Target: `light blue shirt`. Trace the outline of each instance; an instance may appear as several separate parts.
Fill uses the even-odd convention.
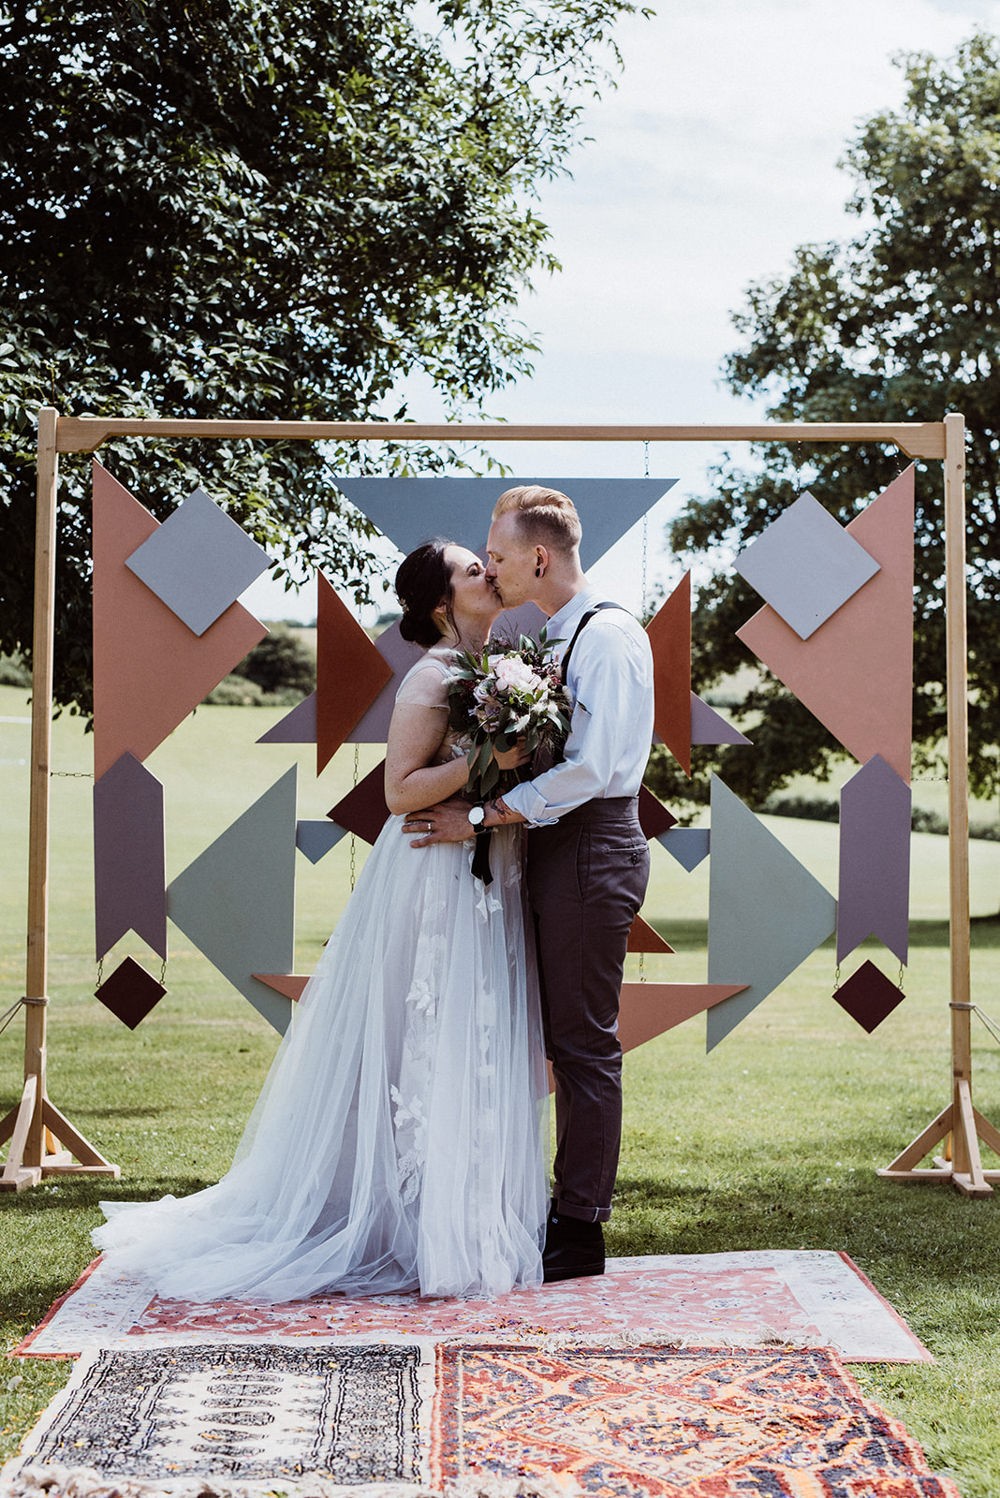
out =
[[[505,804],[522,815],[530,826],[551,825],[569,811],[591,800],[634,796],[638,792],[649,755],[653,730],[653,665],[650,644],[642,626],[628,612],[617,608],[598,611],[583,629],[573,647],[566,684],[573,707],[563,760],[531,781],[520,783],[502,796]],[[561,640],[554,653],[561,660],[583,615],[605,596],[588,585],[547,621],[547,637]]]

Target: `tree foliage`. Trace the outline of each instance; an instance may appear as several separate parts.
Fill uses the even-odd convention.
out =
[[[399,384],[417,377],[455,414],[466,413],[528,368],[534,344],[512,309],[533,275],[556,267],[532,200],[539,182],[563,170],[584,103],[617,59],[610,29],[632,0],[429,0],[418,9],[405,0],[23,0],[0,10],[0,651],[30,646],[34,410],[49,402],[64,414],[353,420],[406,415]],[[361,560],[369,528],[335,494],[336,464],[384,472],[443,463],[440,451],[335,450],[302,444],[116,442],[99,456],[161,519],[198,481],[288,566],[297,558],[365,591]],[[88,461],[63,459],[56,698],[86,707],[89,699]]]
[[[257,684],[265,693],[285,691],[300,699],[316,688],[316,653],[303,642],[300,631],[281,622],[270,625],[268,634],[235,669],[235,674]]]
[[[900,109],[877,114],[862,125],[845,155],[861,230],[850,242],[807,245],[796,250],[790,273],[752,286],[734,322],[744,343],[726,362],[727,383],[735,393],[764,398],[774,420],[841,421],[939,420],[950,411],[964,412],[969,435],[967,456],[971,782],[980,795],[1000,792],[1000,545],[1000,402],[997,397],[997,351],[1000,346],[1000,40],[978,34],[945,63],[923,54],[905,58],[906,96]],[[904,461],[892,450],[866,446],[761,446],[754,472],[726,460],[716,474],[716,493],[692,503],[668,531],[673,548],[717,569],[700,590],[695,615],[695,688],[701,692],[753,659],[733,634],[761,602],[721,561],[752,540],[806,487],[845,524],[895,476]],[[914,729],[918,766],[939,767],[945,725],[942,466],[932,462],[918,467]],[[774,679],[766,677],[744,698],[755,747],[702,758],[720,764],[734,788],[758,805],[797,772],[825,775],[838,746]],[[682,790],[676,776],[662,763],[656,771],[661,791]]]

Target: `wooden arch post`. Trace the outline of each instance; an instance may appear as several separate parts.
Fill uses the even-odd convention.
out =
[[[609,442],[890,442],[909,457],[943,462],[945,505],[947,682],[949,799],[950,982],[952,1088],[950,1102],[926,1129],[879,1175],[887,1179],[949,1181],[967,1195],[989,1196],[1000,1171],[982,1169],[979,1140],[1000,1154],[1000,1133],[972,1104],[972,1077],[968,814],[967,641],[965,556],[964,417],[953,413],[940,422],[854,423],[777,423],[735,426],[431,424],[374,422],[238,421],[59,417],[53,408],[39,412],[34,638],[28,936],[24,1088],[21,1101],[0,1123],[0,1144],[12,1140],[0,1187],[9,1191],[36,1184],[43,1176],[73,1172],[118,1175],[118,1167],[107,1162],[49,1101],[45,1087],[47,985],[49,772],[58,462],[59,452],[94,452],[112,436],[257,440],[450,441],[459,438],[483,442],[578,441]],[[919,1163],[941,1140],[948,1140],[943,1156],[922,1170]]]
[[[24,1084],[20,1103],[0,1123],[0,1144],[11,1138],[7,1161],[0,1176],[0,1191],[15,1191],[38,1184],[42,1177],[73,1172],[119,1177],[119,1167],[106,1161],[50,1101],[46,1086],[48,983],[48,920],[51,729],[53,678],[58,471],[58,417],[55,409],[46,407],[39,411],[36,504],[36,540],[33,613],[33,647],[26,970]]]
[[[1000,1154],[1000,1133],[972,1104],[971,1000],[968,781],[968,719],[965,478],[965,422],[960,414],[945,417],[944,488],[946,567],[946,667],[949,794],[950,994],[952,1066],[952,1098],[943,1110],[879,1175],[892,1180],[949,1180],[965,1194],[980,1197],[992,1194],[991,1181],[1000,1181],[1000,1170],[983,1170],[979,1141]],[[920,1162],[942,1139],[946,1141],[943,1155],[935,1157],[933,1166],[920,1168]]]

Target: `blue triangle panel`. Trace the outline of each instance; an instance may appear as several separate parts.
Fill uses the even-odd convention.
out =
[[[691,873],[710,853],[710,832],[708,828],[693,828],[673,827],[658,836],[658,840],[671,856],[683,867]]]
[[[583,528],[581,559],[585,569],[593,565],[676,483],[675,479],[558,478],[544,477],[474,478],[450,477],[391,478],[338,476],[337,487],[405,554],[436,535],[449,538],[483,554],[494,503],[505,490],[525,484],[538,484],[567,493],[577,507]]]
[[[184,870],[168,887],[168,915],[193,943],[281,1034],[290,1020],[291,1002],[252,976],[255,972],[284,973],[293,971],[296,801],[296,767],[292,767]]]
[[[315,865],[346,835],[346,830],[328,819],[301,820],[297,823],[296,836],[296,847]]]
[[[718,777],[713,776],[711,792],[711,855],[709,905],[708,983],[743,983],[747,989],[708,1010],[708,1050],[712,1049],[836,929],[836,902],[830,894]]]

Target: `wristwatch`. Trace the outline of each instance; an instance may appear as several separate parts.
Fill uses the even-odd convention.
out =
[[[486,813],[484,805],[480,803],[470,807],[468,813],[468,820],[476,833],[480,832],[483,828]]]

